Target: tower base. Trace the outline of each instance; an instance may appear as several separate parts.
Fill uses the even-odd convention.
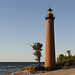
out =
[[[49,71],[59,69],[55,66],[53,67],[45,67],[46,71]]]
[[[46,71],[51,71],[51,67],[46,67],[46,69],[45,67]]]

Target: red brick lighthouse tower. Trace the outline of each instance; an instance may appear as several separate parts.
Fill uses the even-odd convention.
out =
[[[45,19],[46,19],[46,42],[45,55],[45,67],[48,68],[56,66],[55,65],[55,47],[54,34],[54,22],[55,16],[54,18],[52,11],[54,11],[50,8],[49,7],[47,15]]]

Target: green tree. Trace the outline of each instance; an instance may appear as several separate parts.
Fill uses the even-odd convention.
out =
[[[62,54],[60,54],[59,57],[59,61],[62,62],[63,60],[64,55]]]
[[[75,59],[75,55],[74,54],[73,59]]]
[[[67,50],[68,56],[71,56],[71,50]]]
[[[38,42],[36,43],[35,43],[32,45],[31,46],[35,52],[33,53],[36,57],[36,59],[34,60],[38,61],[38,65],[40,66],[40,60],[42,56],[41,52],[42,50],[42,46],[44,46],[40,43]]]
[[[65,55],[61,54],[59,56],[59,62],[62,67],[63,64],[63,60],[64,56]]]
[[[68,56],[62,54],[61,53],[57,59],[57,65],[60,66],[66,66],[66,67],[71,65],[75,65],[75,54],[74,56],[72,55],[71,54],[71,50],[67,50]]]

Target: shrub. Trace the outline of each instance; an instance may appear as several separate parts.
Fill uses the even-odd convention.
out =
[[[45,70],[45,67],[43,66],[26,66],[28,67],[24,67],[24,68],[20,70],[22,71],[26,70],[33,71],[41,71]]]
[[[34,70],[38,71],[42,71],[46,69],[45,68],[44,66],[38,66],[34,67]]]
[[[21,69],[21,71],[28,70],[33,70],[34,68],[34,66],[26,66],[28,67],[23,67],[25,68]]]
[[[72,65],[75,65],[75,60],[74,58]]]

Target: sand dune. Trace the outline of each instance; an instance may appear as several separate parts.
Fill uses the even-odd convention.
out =
[[[63,69],[59,70],[51,71],[45,73],[41,73],[31,74],[27,71],[23,71],[15,73],[7,74],[5,75],[75,75],[75,68],[70,68],[72,69]]]

